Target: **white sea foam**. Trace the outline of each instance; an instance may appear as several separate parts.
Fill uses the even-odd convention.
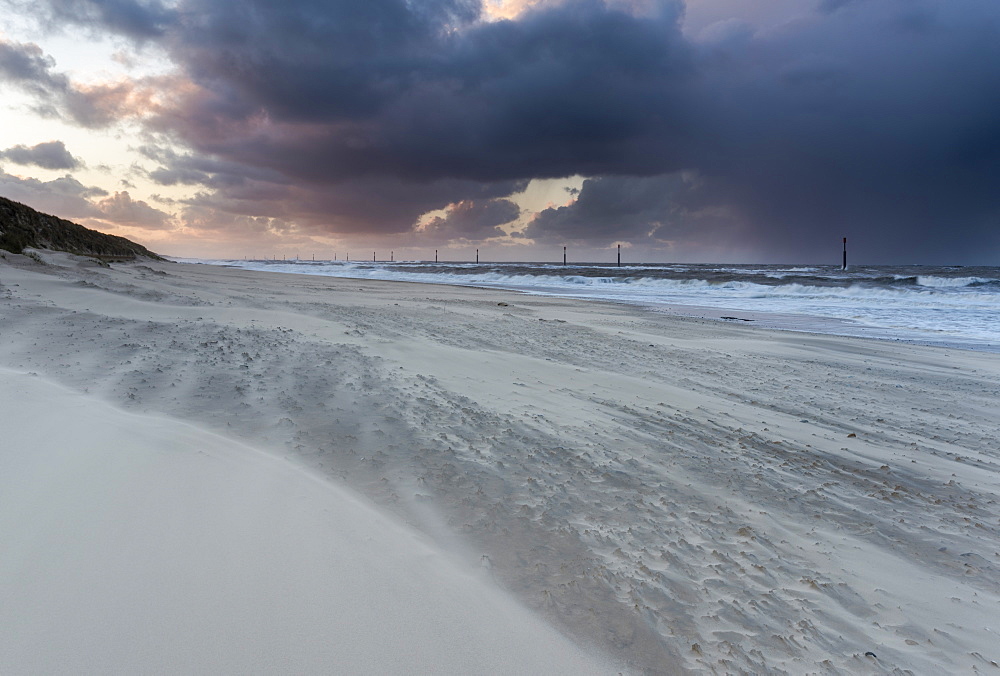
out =
[[[872,267],[849,271],[815,266],[749,266],[637,265],[618,267],[585,265],[521,264],[324,262],[304,261],[191,261],[233,266],[254,270],[376,280],[417,282],[511,289],[529,293],[661,306],[683,306],[787,316],[815,317],[839,322],[813,326],[809,330],[949,344],[984,349],[1000,349],[1000,269],[996,275],[954,275],[955,269],[939,268],[923,270]]]
[[[934,276],[917,276],[917,283],[921,286],[933,288],[956,288],[974,286],[986,284],[993,282],[1000,282],[1000,280],[980,277],[954,277],[954,278]]]

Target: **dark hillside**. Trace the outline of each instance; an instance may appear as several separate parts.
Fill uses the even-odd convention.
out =
[[[38,212],[25,205],[0,197],[0,248],[15,253],[20,253],[27,247],[68,252],[74,254],[104,258],[131,258],[144,257],[162,261],[161,257],[142,246],[122,237],[104,234],[60,218]]]

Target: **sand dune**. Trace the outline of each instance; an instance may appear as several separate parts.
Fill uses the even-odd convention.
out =
[[[343,483],[406,522],[460,567],[480,570],[568,635],[644,673],[957,673],[996,668],[1000,610],[998,434],[1000,427],[1000,359],[996,355],[786,332],[660,315],[637,308],[529,297],[495,291],[292,276],[175,264],[81,267],[68,256],[51,256],[45,269],[0,262],[1,365],[19,373],[34,372],[129,411],[184,420],[251,447],[291,458],[339,485]],[[320,530],[324,519],[298,511],[293,518]]]
[[[612,667],[593,660],[474,573],[461,569],[416,533],[316,475],[250,447],[173,420],[126,412],[31,376],[0,369],[0,407],[4,412],[4,451],[0,456],[0,563],[5,586],[0,611],[0,672],[5,674],[134,673],[218,674],[443,673],[462,674],[607,673]]]

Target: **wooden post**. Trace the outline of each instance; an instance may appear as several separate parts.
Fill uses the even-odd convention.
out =
[[[394,251],[391,251],[390,254],[390,262],[394,262]]]
[[[479,250],[477,247],[476,252],[476,262],[478,265],[479,261]]]
[[[373,262],[376,262],[376,252],[373,251]]]
[[[435,261],[437,264],[438,260],[438,251],[436,248],[435,253]]]
[[[567,265],[567,255],[566,250],[567,252],[567,247],[565,246],[562,248],[564,249],[563,256],[563,265]]]
[[[621,267],[621,246],[619,243],[617,246],[617,267]]]
[[[847,250],[846,246],[847,242],[847,238],[845,236],[843,239],[843,253],[842,270],[847,271]]]

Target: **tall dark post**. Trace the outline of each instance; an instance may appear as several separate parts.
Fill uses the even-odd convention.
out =
[[[346,253],[346,260],[348,263],[350,259],[349,258],[349,253]]]
[[[390,262],[394,262],[394,251],[391,251],[390,254]]]
[[[376,252],[373,251],[373,262],[376,262]]]
[[[846,246],[847,242],[847,238],[845,236],[843,239],[843,255],[842,270],[847,270],[847,250]]]
[[[567,261],[567,256],[566,251],[567,247],[565,246],[564,245],[563,265],[566,265]]]
[[[435,253],[435,261],[437,264],[438,260],[438,251],[436,248]]]
[[[619,243],[617,246],[617,266],[621,268],[621,246]]]
[[[477,247],[476,252],[476,262],[478,265],[479,261],[479,250]]]

